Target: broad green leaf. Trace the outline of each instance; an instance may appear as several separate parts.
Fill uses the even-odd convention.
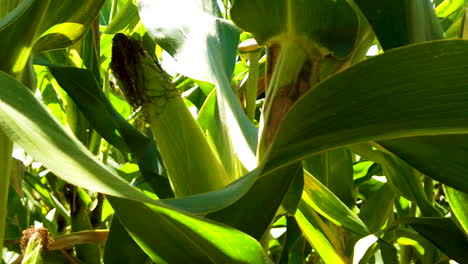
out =
[[[464,157],[468,154],[468,136],[463,134],[458,135],[428,136],[412,137],[378,141],[379,144],[399,157],[423,173],[435,179],[461,191],[468,192],[468,185],[465,178],[468,173],[468,166],[465,165],[466,161]]]
[[[65,103],[60,100],[61,95],[59,95],[53,86],[52,82],[52,78],[49,73],[46,67],[35,66],[36,72],[36,76],[38,80],[37,88],[41,92],[42,100],[52,114],[59,120],[62,125],[66,125]]]
[[[156,174],[158,170],[158,154],[153,141],[141,133],[121,116],[111,104],[108,98],[104,93],[93,75],[90,71],[76,68],[49,66],[51,72],[61,86],[73,100],[85,117],[93,126],[96,131],[111,144],[124,152],[130,152],[136,156],[141,171],[145,179],[161,198],[165,198],[171,195],[167,192],[168,180]]]
[[[445,32],[446,38],[462,38],[462,36],[464,25],[464,20],[465,22],[464,16],[466,12],[465,5],[465,1],[461,0],[445,0],[440,4],[436,7],[435,11]]]
[[[138,0],[139,14],[150,36],[176,59],[178,72],[195,79],[214,83],[217,88],[217,100],[220,116],[223,121],[223,130],[217,133],[226,133],[230,137],[232,147],[237,155],[248,170],[253,170],[257,166],[255,154],[257,139],[257,129],[248,119],[240,106],[237,98],[232,89],[230,80],[233,73],[239,35],[238,29],[228,21],[220,18],[220,12],[216,1],[212,0],[196,1],[168,0]]]
[[[358,161],[360,162],[354,164],[353,167],[353,176],[355,183],[356,186],[358,186],[363,182],[364,182],[368,179],[374,175],[369,175],[369,172],[372,172],[372,167],[373,167],[375,163],[371,161]]]
[[[259,177],[242,197],[234,203],[223,209],[208,215],[207,218],[226,224],[242,231],[259,240],[265,233],[273,219],[283,199],[295,177],[301,177],[302,163],[296,163],[280,169],[267,177]],[[243,176],[241,180],[247,177]],[[259,172],[262,172],[260,167]]]
[[[416,171],[401,159],[389,153],[384,152],[374,148],[371,144],[362,143],[352,145],[351,148],[359,154],[380,164],[383,168],[383,172],[390,184],[396,191],[407,199],[416,202],[420,208],[424,216],[439,216],[441,215],[437,210],[436,211],[427,197],[423,187],[421,174]]]
[[[118,218],[141,248],[157,263],[265,263],[265,258],[261,245],[254,239],[232,228],[214,223],[209,221],[187,216],[172,210],[114,197],[108,197],[117,214]]]
[[[3,73],[0,80],[5,87],[11,88],[0,94],[0,113],[0,128],[7,128],[11,131],[9,135],[31,155],[35,157],[59,176],[72,184],[100,192],[147,202],[152,202],[149,198],[132,188],[127,183],[94,160],[80,144],[66,133],[37,101],[29,91],[23,86]],[[180,199],[171,199],[153,202],[159,205],[174,207],[191,214],[204,214],[219,210],[240,199],[251,187],[259,175],[261,168],[255,170],[223,189],[213,192]],[[13,88],[21,88],[16,92]],[[50,137],[44,135],[55,135]]]
[[[89,27],[96,18],[105,0],[66,1],[64,0],[53,0],[49,6],[47,13],[43,14],[45,17],[44,22],[41,26],[41,34],[35,42],[33,50],[34,53],[38,53],[49,50],[63,48],[67,47],[77,42],[89,29]]]
[[[444,28],[448,28],[445,31],[445,35],[447,39],[465,38],[463,37],[464,25],[465,19],[464,18],[466,13],[466,9],[463,7],[453,14],[453,18],[447,19],[446,18],[447,23],[443,24]],[[442,23],[445,22],[443,19]]]
[[[411,43],[416,43],[426,41],[438,40],[444,38],[442,26],[441,25],[435,14],[435,12],[431,2],[427,0],[416,0],[412,1],[406,2],[407,18],[409,33],[409,38]]]
[[[111,144],[123,151],[129,151],[130,148],[122,135],[131,135],[132,140],[140,141],[145,138],[140,132],[126,121],[112,106],[93,75],[90,71],[82,69],[69,67],[49,67],[49,69],[54,76],[60,86],[65,90],[96,130]]]
[[[32,0],[21,1],[21,4],[6,17],[0,21],[0,38],[7,41],[2,41],[0,44],[0,57],[5,59],[0,66],[0,70],[16,76],[21,76],[29,58],[35,39],[41,32],[40,27],[45,17],[44,14],[47,10],[51,1],[49,0],[42,1]],[[34,24],[30,22],[34,20]]]
[[[0,96],[0,127],[10,138],[37,160],[41,162],[57,175],[72,184],[96,191],[112,195],[125,197],[137,200],[151,202],[151,199],[132,187],[97,161],[81,144],[62,128],[57,122],[37,100],[31,92],[23,85],[5,73],[0,72],[0,82],[2,89]]]
[[[468,213],[466,209],[467,207],[468,209],[468,194],[459,191],[449,187],[444,186],[444,190],[446,195],[453,213],[454,215],[457,219],[464,231],[465,235],[467,235],[468,237]]]
[[[302,195],[302,203],[306,204],[323,216],[332,222],[339,226],[341,226],[359,235],[365,235],[369,234],[369,230],[359,217],[353,212],[341,201],[332,192],[313,176],[307,172],[305,172],[305,179],[304,190],[307,195]]]
[[[97,41],[94,33],[95,29],[86,31],[88,32],[81,38],[81,40],[76,43],[69,48],[69,57],[71,57],[77,67],[81,68],[86,69],[92,72],[96,80],[101,84],[101,72],[104,72],[104,69],[101,69],[101,67],[98,54],[99,50],[99,46],[95,46]],[[76,53],[73,52],[76,51]]]
[[[298,42],[304,42],[304,48],[316,53],[312,47],[317,48],[325,53],[329,52],[338,57],[343,58],[347,56],[354,47],[357,33],[358,23],[357,17],[353,10],[346,0],[325,0],[303,1],[279,1],[257,0],[236,0],[231,10],[232,19],[238,26],[246,31],[253,33],[259,44],[264,44],[270,42],[279,42],[296,38]]]
[[[10,175],[12,167],[13,162],[13,158],[11,156],[13,148],[13,143],[10,139],[4,132],[2,128],[0,127],[0,185],[0,250],[2,250],[0,253],[0,258],[2,258],[3,248],[5,235],[5,232],[8,231],[5,226],[8,213],[7,208],[8,210],[10,200],[9,199]]]
[[[227,186],[219,190],[176,199],[167,199],[161,200],[162,204],[171,208],[175,208],[185,213],[197,215],[205,214],[215,212],[230,206],[237,208],[235,203],[245,196],[255,183],[257,179],[262,178],[260,173],[263,167],[259,167]],[[256,217],[256,215],[239,214],[235,215],[237,211],[229,212],[235,216],[232,220],[227,214],[222,213],[218,213],[220,218],[226,218],[230,221],[242,220],[245,216]],[[258,209],[263,209],[263,205],[259,203],[257,199],[253,200],[257,202],[252,202],[252,198],[243,200],[248,203],[252,207],[252,211],[256,210],[260,215],[264,212]],[[240,224],[247,225],[248,221],[240,221]],[[259,221],[258,225],[263,226],[265,223]],[[248,208],[240,206],[241,209]]]
[[[356,4],[365,16],[371,25],[378,39],[380,44],[385,51],[391,49],[421,41],[425,41],[443,38],[442,31],[439,23],[430,2],[426,0],[416,0],[412,1],[398,0],[383,0],[379,1],[365,0],[354,0]]]
[[[304,167],[317,179],[338,197],[342,201],[348,206],[352,206],[355,204],[353,180],[353,166],[351,153],[347,148],[343,148],[320,153],[309,158],[303,161]]]
[[[8,58],[0,69],[14,75],[21,75],[31,53],[37,53],[49,50],[67,47],[78,41],[86,32],[98,13],[101,6],[104,0],[70,1],[56,0],[58,1],[27,0],[29,1],[22,1],[18,9],[13,11],[10,15],[0,22],[0,38],[10,40],[2,42],[0,56],[3,58]]]
[[[409,227],[397,227],[395,230],[395,241],[399,244],[403,246],[410,245],[414,247],[416,251],[417,251],[421,254],[422,254],[426,251],[425,250],[431,248],[429,247],[434,247],[431,242],[424,237],[420,234]]]
[[[303,263],[304,259],[304,249],[305,241],[302,232],[299,227],[294,217],[295,216],[288,216],[286,219],[287,228],[286,237],[284,244],[284,249],[282,250],[280,260],[277,262],[280,264],[299,264]]]
[[[364,201],[360,208],[359,214],[359,218],[363,221],[372,233],[379,231],[389,219],[389,215],[393,213],[393,200],[396,193],[390,188],[389,184],[385,184],[380,188],[376,191],[371,194],[369,198]]]
[[[228,173],[236,176],[236,178],[242,175],[241,165],[238,161],[238,158],[233,153],[232,145],[230,143],[230,139],[226,133],[218,133],[223,130],[223,123],[221,119],[218,105],[216,103],[216,90],[213,90],[208,96],[198,114],[198,118],[197,119],[198,123],[205,134],[211,141],[215,147],[220,158]]]
[[[156,202],[132,187],[126,182],[101,164],[75,139],[61,127],[26,87],[4,73],[0,73],[0,84],[4,88],[0,94],[0,128],[29,154],[42,163],[59,177],[72,184],[88,189],[115,196],[127,198],[179,209],[184,212],[192,214],[204,214],[219,210],[240,199],[251,187],[259,175],[261,168],[255,170],[228,186],[220,190],[181,199],[169,199]]]
[[[408,224],[420,234],[435,245],[448,256],[459,263],[464,263],[468,261],[468,257],[466,253],[468,249],[468,239],[457,227],[453,221],[449,218],[402,218],[397,221],[401,224]]]
[[[114,217],[111,224],[110,228],[110,232],[105,246],[104,255],[104,263],[116,264],[119,263],[138,264],[145,263],[149,258],[136,243],[127,231],[119,221],[118,217]]]
[[[135,4],[133,0],[129,0],[125,5],[112,20],[112,22],[105,28],[104,34],[115,34],[122,31],[126,29],[133,30],[137,25],[140,20],[138,14],[138,9]]]
[[[441,4],[437,6],[435,10],[438,17],[446,17],[452,14],[464,6],[464,0],[444,0]]]
[[[272,147],[264,173],[325,150],[359,142],[380,140],[415,136],[466,133],[468,127],[464,122],[468,106],[464,103],[468,96],[465,84],[468,78],[464,73],[468,63],[468,42],[460,40],[440,41],[415,45],[393,50],[360,63],[324,81],[303,96],[290,110],[283,121]],[[446,182],[446,178],[437,178],[442,182]]]
[[[308,242],[318,253],[324,262],[328,264],[343,264],[347,262],[347,261],[337,253],[333,246],[315,224],[315,223],[309,221],[302,209],[299,209],[295,216],[296,220]]]
[[[379,239],[377,243],[378,243],[381,252],[382,258],[385,264],[399,264],[398,257],[398,252],[394,245],[383,240],[384,239]]]
[[[288,177],[294,177],[294,178],[285,194],[281,205],[284,210],[290,215],[294,215],[296,211],[301,200],[302,194],[304,187],[304,176],[303,169],[298,169],[295,175],[294,175],[292,170],[291,169],[292,174]]]
[[[67,223],[71,222],[70,214],[60,202],[57,198],[54,197],[52,193],[49,192],[44,184],[40,181],[38,177],[31,175],[29,172],[25,171],[25,174],[24,179],[26,184],[27,184],[32,188],[41,196],[41,200],[48,206],[51,208],[55,208],[61,216],[63,216]]]

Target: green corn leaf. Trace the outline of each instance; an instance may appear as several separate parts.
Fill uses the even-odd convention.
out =
[[[98,162],[91,155],[81,144],[68,133],[63,128],[47,111],[44,106],[40,104],[31,92],[23,85],[5,73],[0,72],[0,83],[3,88],[0,94],[0,127],[11,139],[22,147],[28,153],[65,180],[75,185],[105,193],[145,201],[151,201],[151,199],[135,189]]]
[[[364,0],[354,0],[356,4],[365,16],[374,30],[380,44],[385,51],[391,49],[411,44],[420,41],[428,41],[443,38],[443,33],[440,24],[435,15],[430,2],[426,0],[404,1],[406,0],[384,0],[380,1]]]
[[[438,17],[446,17],[454,13],[459,9],[464,7],[465,0],[444,0],[442,3],[437,6],[435,10]]]
[[[184,212],[194,214],[204,214],[221,209],[241,198],[253,184],[259,175],[260,169],[255,170],[228,186],[218,191],[180,199],[172,199],[161,201],[154,201],[132,187],[118,176],[114,174],[94,159],[82,145],[62,128],[36,99],[28,89],[5,73],[0,73],[0,82],[5,89],[0,94],[0,128],[12,139],[37,160],[41,162],[58,176],[70,183],[78,186],[103,193],[177,208]]]
[[[64,217],[68,224],[71,220],[69,212],[64,207],[57,198],[54,197],[52,193],[50,193],[45,185],[40,181],[38,177],[31,175],[29,172],[25,171],[24,179],[25,183],[35,190],[41,196],[41,200],[48,206],[57,210],[60,215]]]
[[[378,243],[381,252],[382,258],[385,264],[398,264],[400,263],[398,259],[398,252],[394,245],[381,239],[379,239],[377,243]]]
[[[0,82],[5,89],[0,94],[0,127],[12,139],[37,160],[41,162],[57,175],[69,183],[85,188],[107,194],[178,208],[186,213],[197,214],[204,214],[218,210],[241,198],[253,184],[259,175],[260,169],[255,170],[227,187],[218,191],[181,199],[172,199],[161,201],[153,201],[149,198],[129,185],[122,179],[111,172],[101,164],[96,161],[83,146],[63,129],[34,97],[28,89],[5,73],[0,73]]]
[[[406,3],[407,17],[410,43],[416,43],[426,41],[438,40],[444,38],[442,26],[436,16],[431,2],[427,0],[414,0]]]
[[[317,222],[314,219],[314,217],[307,213],[308,212],[301,208],[296,212],[295,218],[305,237],[309,243],[318,253],[324,262],[328,264],[343,264],[347,261],[341,256],[338,253],[328,239],[324,235],[318,226]]]
[[[108,197],[117,214],[119,220],[144,251],[157,263],[266,263],[262,248],[256,240],[232,228],[213,223],[209,221],[187,216],[172,210],[114,197]]]
[[[75,43],[84,36],[84,34],[88,31],[89,27],[98,15],[100,9],[105,0],[68,1],[64,0],[58,0],[56,1],[51,1],[43,23],[41,26],[41,34],[35,42],[33,50],[34,53],[38,53],[49,50],[63,48],[67,47]]]
[[[262,177],[257,180],[239,200],[223,209],[208,215],[207,218],[229,225],[246,233],[259,240],[265,233],[269,226],[295,177],[301,177],[302,164],[295,163],[281,169],[266,177]],[[272,188],[275,188],[274,196],[272,193]],[[245,175],[241,180],[246,177]]]
[[[358,26],[357,17],[349,4],[344,0],[333,1],[329,0],[301,1],[277,1],[273,2],[265,0],[239,0],[234,3],[231,13],[233,20],[239,27],[254,34],[259,44],[264,44],[270,42],[280,42],[289,38],[297,37],[299,42],[304,41],[311,46],[316,45],[341,58],[346,57],[354,47]]]
[[[138,9],[133,1],[128,1],[125,5],[112,20],[112,22],[105,28],[104,34],[115,34],[123,31],[127,29],[133,30],[136,27],[140,20],[138,14]]]
[[[386,184],[371,194],[363,203],[360,208],[359,217],[365,224],[369,228],[370,232],[374,233],[380,230],[389,219],[389,215],[393,213],[393,201],[395,194],[392,188],[390,188],[389,184]]]
[[[383,172],[389,182],[390,186],[394,188],[394,190],[407,199],[415,202],[420,208],[424,216],[440,216],[441,214],[433,207],[431,202],[428,199],[424,191],[421,174],[415,171],[406,162],[391,154],[376,149],[370,144],[362,143],[353,145],[350,147],[360,155],[376,162],[382,166]]]
[[[408,224],[416,231],[435,245],[448,256],[459,263],[465,263],[468,259],[466,252],[468,248],[468,241],[465,235],[459,230],[454,222],[449,218],[402,218],[397,221],[401,224]]]
[[[352,206],[355,204],[353,180],[353,170],[351,153],[348,149],[342,148],[321,153],[313,156],[307,159],[303,162],[305,168],[317,179],[323,184],[348,206]]]
[[[49,67],[49,69],[54,76],[60,86],[65,90],[96,130],[111,144],[123,151],[128,152],[130,148],[122,135],[130,135],[133,141],[149,141],[120,115],[112,106],[93,75],[90,71],[83,69],[68,67]],[[130,140],[129,144],[133,143]]]
[[[56,1],[29,0],[20,2],[19,8],[8,15],[0,24],[0,38],[11,40],[2,42],[0,55],[4,58],[8,58],[0,69],[14,75],[21,75],[29,58],[32,53],[37,53],[49,50],[67,47],[78,41],[86,32],[98,13],[100,8],[105,0],[94,1],[90,0],[77,2],[60,0]]]
[[[468,237],[468,213],[466,209],[468,206],[468,194],[461,192],[449,187],[445,186],[444,185],[444,190],[448,200],[451,208],[454,215],[457,219],[463,230],[466,236],[467,234]]]
[[[299,227],[296,220],[293,216],[286,217],[286,224],[287,228],[285,245],[283,250],[282,250],[280,259],[278,263],[283,264],[298,264],[303,263],[304,257],[304,249],[305,241],[302,232]]]
[[[168,186],[168,180],[156,174],[157,168],[158,154],[155,148],[154,142],[140,132],[120,115],[111,103],[107,97],[91,72],[87,70],[69,67],[48,66],[51,72],[61,86],[73,100],[86,118],[103,138],[123,152],[130,152],[136,156],[141,171],[145,179],[161,198],[165,198],[172,195],[166,192],[164,186]]]
[[[0,22],[0,39],[7,39],[10,41],[2,41],[0,45],[0,57],[5,58],[0,67],[0,70],[16,76],[21,77],[30,56],[34,42],[37,36],[42,33],[40,27],[45,18],[45,14],[49,7],[51,0],[42,1],[32,0],[22,1],[17,8]],[[36,22],[31,24],[31,21],[35,21]]]
[[[369,234],[369,230],[362,220],[354,213],[326,187],[321,183],[317,179],[307,172],[305,172],[305,179],[304,190],[307,195],[302,197],[304,205],[305,203],[323,216],[334,223],[360,235],[365,235]]]
[[[454,188],[467,192],[468,188],[464,178],[468,172],[468,168],[465,164],[464,156],[468,154],[468,137],[463,134],[459,135],[429,136],[412,137],[378,141],[379,144],[399,157],[423,173]],[[452,155],[445,154],[450,152]]]
[[[306,94],[296,103],[284,119],[271,150],[265,169],[265,173],[284,164],[292,163],[324,150],[358,142],[425,135],[432,135],[466,133],[468,128],[464,125],[466,106],[463,102],[468,95],[464,82],[464,61],[468,61],[468,41],[440,41],[410,46],[388,52],[358,64],[324,81]],[[442,182],[448,182],[448,178],[431,176]],[[468,189],[468,185],[464,184],[460,188]],[[439,58],[440,52],[446,55]],[[302,119],[307,115],[309,119]]]
[[[118,217],[114,217],[111,224],[110,228],[110,232],[105,246],[104,255],[104,263],[121,263],[136,264],[145,263],[149,258],[133,239],[118,219]]]
[[[207,137],[213,143],[218,154],[229,175],[234,175],[238,177],[242,175],[242,165],[236,155],[233,155],[234,150],[232,148],[229,137],[226,133],[218,133],[223,130],[223,123],[220,115],[219,108],[216,102],[217,98],[216,94],[216,90],[212,90],[212,91],[205,100],[203,105],[198,114],[197,121]]]
[[[231,145],[225,149],[218,149],[218,153],[224,151],[229,154],[220,155],[232,155],[230,149],[234,149],[238,157],[249,171],[253,169],[258,165],[255,155],[257,140],[257,130],[244,113],[232,88],[230,81],[233,73],[239,35],[238,29],[228,21],[220,18],[220,12],[216,1],[210,0],[199,1],[165,0],[150,1],[146,0],[138,0],[139,14],[150,36],[176,59],[178,72],[195,79],[214,83],[217,87],[217,101],[219,114],[223,123],[223,130],[217,132],[229,135]],[[194,19],[198,23],[193,23]],[[236,165],[231,163],[231,167]]]

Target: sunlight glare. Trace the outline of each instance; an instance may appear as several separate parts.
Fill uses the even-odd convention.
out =
[[[353,264],[358,264],[362,258],[363,258],[367,251],[374,243],[378,241],[378,237],[376,237],[376,236],[372,234],[362,238],[355,244],[354,249]]]
[[[366,54],[366,56],[375,56],[379,54],[379,49],[377,45],[374,45],[370,47]]]

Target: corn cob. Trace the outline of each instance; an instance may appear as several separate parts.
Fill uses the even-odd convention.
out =
[[[150,125],[157,145],[159,149],[176,197],[181,197],[215,190],[221,188],[230,183],[230,179],[218,156],[210,146],[202,131],[192,116],[182,99],[179,92],[173,85],[168,75],[160,66],[156,59],[145,49],[141,43],[122,34],[117,34],[113,40],[111,69],[120,82],[121,88],[130,104],[135,108],[141,107],[146,119]]]

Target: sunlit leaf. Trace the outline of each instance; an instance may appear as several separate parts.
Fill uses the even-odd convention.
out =
[[[53,118],[26,87],[4,73],[0,71],[0,83],[3,88],[0,94],[0,128],[13,140],[39,161],[65,180],[73,184],[104,193],[145,201],[152,201],[148,197],[132,187],[119,177],[114,174],[107,168],[97,162],[85,148],[85,147],[64,130],[62,126]]]
[[[319,228],[309,221],[301,210],[296,213],[295,217],[303,233],[307,240],[311,245],[319,254],[325,263],[330,264],[334,264],[347,263],[336,251],[327,239],[320,230]]]
[[[172,55],[177,60],[177,71],[192,78],[210,82],[215,84],[217,88],[217,100],[220,117],[223,122],[223,131],[218,132],[228,134],[233,148],[245,167],[250,170],[256,167],[255,153],[257,140],[257,129],[248,119],[240,106],[231,86],[230,80],[233,73],[239,35],[238,29],[230,22],[219,17],[220,12],[216,1],[209,0],[199,1],[188,1],[176,0],[169,1],[159,0],[155,1],[137,0],[141,19],[148,32],[156,41],[162,47]]]
[[[324,150],[358,142],[425,135],[467,133],[467,128],[464,124],[467,108],[464,102],[468,97],[468,93],[463,80],[464,72],[468,65],[468,42],[463,41],[442,41],[411,46],[390,51],[358,64],[324,81],[299,100],[285,117],[271,150],[266,172],[284,164],[288,164]],[[447,182],[449,178],[432,176],[442,182]],[[468,188],[465,184],[456,188]],[[441,52],[445,56],[438,56]]]
[[[163,208],[119,198],[109,197],[111,203],[116,212],[119,219],[131,235],[140,246],[155,262],[164,263],[265,263],[262,246],[254,239],[232,228],[192,217],[186,216],[178,212]]]
[[[358,216],[354,213],[326,187],[310,174],[306,172],[305,175],[305,179],[304,190],[307,195],[303,196],[303,203],[304,203],[311,207],[320,214],[329,220],[336,224],[352,231],[360,235],[366,235],[370,233],[366,226]]]
[[[457,219],[464,231],[466,236],[468,236],[468,213],[466,209],[467,207],[468,209],[468,194],[461,192],[449,187],[445,187],[444,190],[454,215]]]

